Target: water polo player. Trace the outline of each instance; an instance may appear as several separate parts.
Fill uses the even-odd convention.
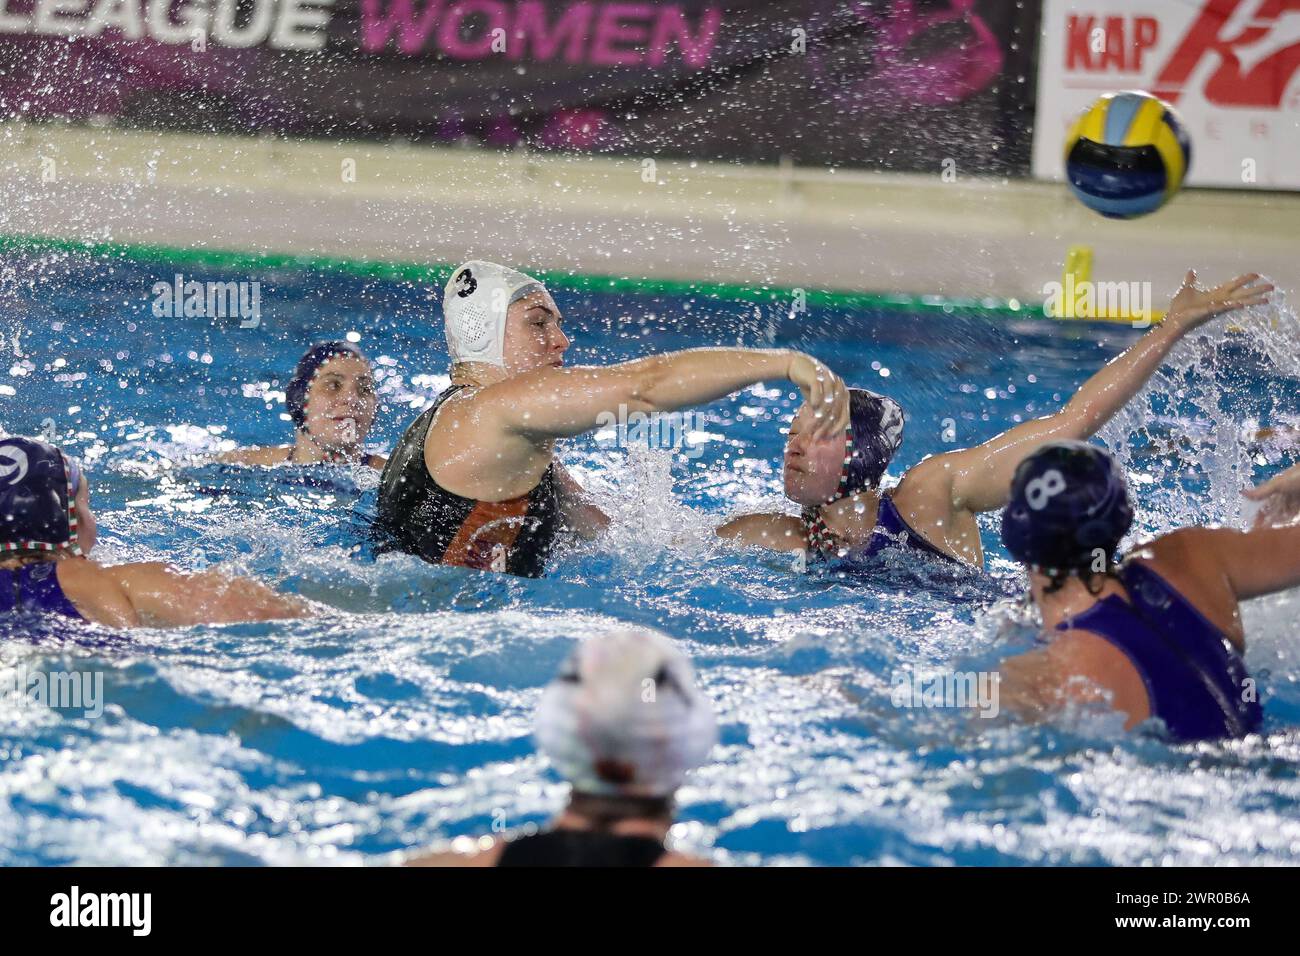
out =
[[[567,806],[547,831],[492,841],[490,847],[470,853],[456,851],[428,856],[412,865],[457,866],[675,866],[708,865],[703,861],[667,850],[664,843],[675,817],[674,796],[689,771],[705,763],[719,737],[711,700],[697,688],[690,663],[667,637],[640,629],[597,636],[583,642],[546,689],[536,715],[534,738],[572,790]]]
[[[89,484],[78,463],[56,447],[28,437],[0,438],[0,613],[23,611],[48,613],[110,626],[178,626],[305,617],[312,612],[307,602],[277,593],[250,579],[229,577],[213,572],[190,574],[156,561],[104,567],[88,557],[96,542],[97,526],[89,502]]]
[[[788,350],[698,349],[654,356],[607,367],[563,367],[569,340],[561,329],[559,308],[540,281],[493,263],[471,261],[455,270],[444,292],[444,317],[452,365],[451,384],[409,427],[392,454],[381,481],[377,525],[382,547],[404,550],[433,562],[539,577],[561,526],[588,537],[599,532],[608,519],[585,498],[580,487],[554,459],[555,441],[597,429],[601,415],[625,409],[643,413],[666,412],[710,402],[766,379],[788,379],[801,389],[809,409],[803,425],[813,439],[844,431],[848,421],[847,394],[840,379],[812,357]]]
[[[1133,521],[1133,510],[1123,472],[1109,452],[1081,442],[1055,442],[1040,448],[1017,467],[1002,521],[1002,539],[1009,553],[1028,570],[1031,598],[1041,614],[1046,646],[1003,661],[999,691],[1001,706],[1027,716],[1045,716],[1073,702],[1103,702],[1123,713],[1128,730],[1153,717],[1162,721],[1165,732],[1178,741],[1240,736],[1257,731],[1263,718],[1257,691],[1244,666],[1245,636],[1238,602],[1300,585],[1300,526],[1239,530],[1193,527],[1160,536],[1117,559],[1117,548]],[[1274,488],[1300,486],[1299,466],[1279,477]]]
[[[836,436],[815,435],[803,407],[792,422],[785,452],[784,477],[786,496],[803,507],[803,515],[759,514],[733,519],[717,529],[720,535],[745,545],[808,553],[817,558],[865,559],[888,547],[901,547],[983,567],[983,549],[976,515],[1004,506],[1013,473],[1024,457],[1050,441],[1090,438],[1137,393],[1181,337],[1222,313],[1266,302],[1271,285],[1261,284],[1257,275],[1244,275],[1213,290],[1201,290],[1189,271],[1163,322],[1087,381],[1059,413],[1019,425],[978,446],[929,457],[909,469],[891,492],[881,492],[879,483],[902,440],[903,411],[895,401],[861,389],[851,389],[849,429]]]
[[[246,465],[308,464],[329,463],[354,464],[364,463],[381,470],[387,461],[384,457],[367,453],[362,446],[373,425],[378,405],[373,369],[370,362],[358,348],[344,340],[316,343],[302,356],[285,391],[285,403],[295,429],[295,443],[288,445],[239,449],[216,456],[218,461]]]

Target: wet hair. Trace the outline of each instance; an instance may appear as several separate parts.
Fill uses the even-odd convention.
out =
[[[1014,475],[1008,503],[1003,511],[1002,540],[1009,553],[1021,563],[1042,572],[1049,578],[1048,592],[1059,590],[1072,575],[1084,579],[1092,593],[1095,576],[1111,574],[1117,562],[1116,553],[1119,543],[1132,526],[1133,512],[1124,476],[1116,460],[1103,449],[1076,440],[1048,444],[1021,462]]]
[[[315,344],[299,360],[293,376],[285,390],[286,407],[297,430],[306,429],[306,411],[307,397],[311,382],[325,364],[334,358],[341,357],[357,358],[366,361],[366,357],[357,347],[346,341],[328,341]]]
[[[1118,562],[1110,555],[1105,555],[1104,560],[1104,568],[1097,572],[1091,564],[1088,568],[1065,569],[1057,568],[1048,569],[1044,573],[1048,580],[1043,589],[1044,593],[1051,594],[1060,590],[1072,577],[1081,580],[1088,592],[1095,596],[1100,594],[1107,578],[1115,578]]]

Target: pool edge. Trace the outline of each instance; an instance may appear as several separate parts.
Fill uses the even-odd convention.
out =
[[[594,291],[702,295],[712,298],[756,303],[793,302],[801,292],[805,305],[846,309],[884,309],[925,314],[960,311],[1000,318],[1044,318],[1042,304],[991,298],[973,299],[891,293],[852,292],[828,289],[804,289],[774,285],[757,288],[728,283],[543,270],[536,275],[550,286],[574,292]],[[139,243],[102,242],[21,234],[0,234],[0,254],[29,254],[61,253],[134,261],[164,260],[206,268],[223,268],[250,271],[283,268],[299,268],[353,276],[442,286],[457,263],[444,262],[424,263],[373,260],[288,253],[256,253]]]

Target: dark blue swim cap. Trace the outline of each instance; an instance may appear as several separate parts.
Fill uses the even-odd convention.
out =
[[[79,554],[73,480],[74,470],[70,460],[57,447],[38,440],[21,437],[0,438],[0,552],[39,550],[43,551],[66,550]]]
[[[1133,514],[1124,474],[1113,456],[1103,449],[1079,441],[1060,441],[1045,446],[1021,462],[1014,475],[1009,501],[1003,513],[1002,540],[1008,551],[1022,564],[1056,573],[1092,567],[1099,550],[1111,564],[1120,541],[1132,526]]]
[[[315,344],[303,356],[298,363],[293,376],[285,390],[285,398],[287,409],[296,428],[300,430],[305,428],[307,395],[312,380],[322,366],[332,359],[342,356],[365,360],[363,353],[353,345],[345,341],[328,341]]]
[[[840,490],[841,496],[853,494],[865,488],[876,488],[901,444],[904,419],[902,407],[892,399],[865,389],[851,388],[849,392],[850,422],[844,469],[841,477]]]

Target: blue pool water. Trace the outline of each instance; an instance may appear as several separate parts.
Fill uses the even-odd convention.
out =
[[[384,450],[445,382],[446,354],[427,289],[292,270],[261,274],[263,325],[242,330],[236,321],[154,318],[149,288],[179,271],[167,263],[96,262],[57,256],[0,262],[0,424],[12,433],[50,432],[86,462],[101,527],[100,561],[161,559],[252,574],[340,609],[316,622],[136,632],[125,646],[86,650],[69,631],[6,620],[0,670],[102,670],[108,707],[98,719],[0,699],[0,864],[384,863],[411,849],[548,817],[565,791],[532,750],[529,720],[541,689],[577,639],[622,621],[659,626],[684,644],[719,712],[723,743],[682,793],[677,845],[727,862],[807,864],[1300,863],[1300,653],[1295,629],[1300,593],[1248,605],[1249,663],[1261,681],[1267,733],[1245,742],[1181,747],[1120,732],[1113,717],[1088,713],[1057,727],[1033,727],[891,706],[891,679],[900,672],[983,667],[1029,640],[1016,599],[1021,580],[996,544],[996,519],[985,521],[990,574],[894,563],[849,574],[722,547],[709,532],[724,516],[782,504],[778,459],[784,426],[796,406],[791,388],[775,382],[710,406],[699,458],[589,438],[570,443],[563,458],[617,521],[605,540],[564,548],[547,579],[527,581],[426,565],[403,554],[374,559],[365,536],[378,478],[365,470],[188,466],[185,459],[227,442],[287,442],[281,391],[296,357],[311,340],[355,333],[382,373],[377,447]],[[793,345],[819,353],[851,382],[893,394],[908,408],[905,443],[893,473],[926,455],[986,439],[1014,421],[1046,413],[1138,334],[1128,328],[954,314],[813,312],[793,316],[747,304],[686,297],[558,294],[578,361],[609,362],[666,349],[708,344]],[[1249,442],[1250,426],[1296,419],[1300,347],[1295,318],[1284,306],[1240,319],[1244,336],[1217,327],[1179,348],[1169,368],[1105,434],[1124,457],[1142,494],[1141,533],[1207,520],[1243,522],[1237,489],[1293,454]]]

